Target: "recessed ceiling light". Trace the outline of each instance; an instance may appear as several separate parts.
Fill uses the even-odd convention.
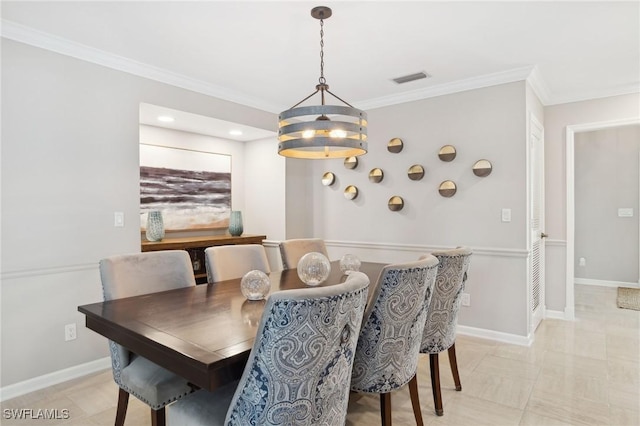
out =
[[[164,115],[162,116],[158,116],[157,119],[158,121],[165,122],[174,122],[175,120],[173,117]]]
[[[240,136],[244,133],[240,130],[230,130],[229,133],[230,135],[235,136]]]

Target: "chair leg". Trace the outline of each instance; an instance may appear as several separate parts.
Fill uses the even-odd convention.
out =
[[[423,422],[420,404],[419,397],[417,379],[417,373],[409,382],[409,388],[412,405],[417,426],[423,426]]]
[[[442,416],[443,412],[441,392],[439,373],[439,364],[438,353],[434,354],[430,354],[430,364],[431,378],[433,397],[434,399],[435,411],[438,416]]]
[[[116,416],[115,421],[115,426],[123,426],[124,424],[127,408],[128,407],[129,393],[121,388],[119,390],[117,408]]]
[[[381,393],[380,396],[380,404],[381,414],[382,426],[392,426],[391,405],[391,393]]]
[[[448,355],[451,369],[456,389],[456,391],[461,391],[462,389],[459,375],[458,371],[456,355],[455,348],[455,342],[448,350]]]
[[[165,408],[163,407],[157,410],[151,410],[151,422],[152,426],[165,426],[166,422],[165,413]]]

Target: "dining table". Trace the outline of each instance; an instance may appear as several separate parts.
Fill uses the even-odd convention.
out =
[[[254,301],[245,299],[241,291],[241,278],[199,285],[78,306],[78,311],[85,315],[87,328],[125,347],[132,352],[149,360],[184,378],[196,387],[211,390],[240,378],[253,345],[266,301],[262,300]],[[270,294],[277,291],[309,287],[298,277],[297,269],[293,268],[268,273],[271,286]],[[370,281],[369,296],[373,293],[373,288],[385,264],[381,263],[362,262],[359,270],[368,276]],[[347,275],[342,272],[338,261],[332,261],[330,275],[320,286],[334,285],[346,281]]]

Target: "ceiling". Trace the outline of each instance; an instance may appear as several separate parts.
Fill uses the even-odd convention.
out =
[[[332,92],[358,108],[366,109],[528,78],[543,103],[548,105],[640,91],[640,1],[552,2],[371,1],[315,2],[299,1],[223,1],[167,2],[145,1],[12,2],[2,0],[2,36],[275,113],[292,106],[314,91],[320,75],[320,22],[309,15],[313,6],[324,5],[333,8],[333,16],[324,22],[324,74]],[[400,85],[391,79],[424,71],[432,77]]]

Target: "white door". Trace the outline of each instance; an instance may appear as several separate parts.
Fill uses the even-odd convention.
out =
[[[530,290],[529,298],[530,316],[530,332],[534,332],[544,317],[545,305],[545,246],[543,238],[547,236],[544,233],[544,131],[542,125],[531,115],[530,124],[529,147],[529,176],[531,200],[530,204],[530,248],[531,257],[529,262],[530,268],[529,274]]]

